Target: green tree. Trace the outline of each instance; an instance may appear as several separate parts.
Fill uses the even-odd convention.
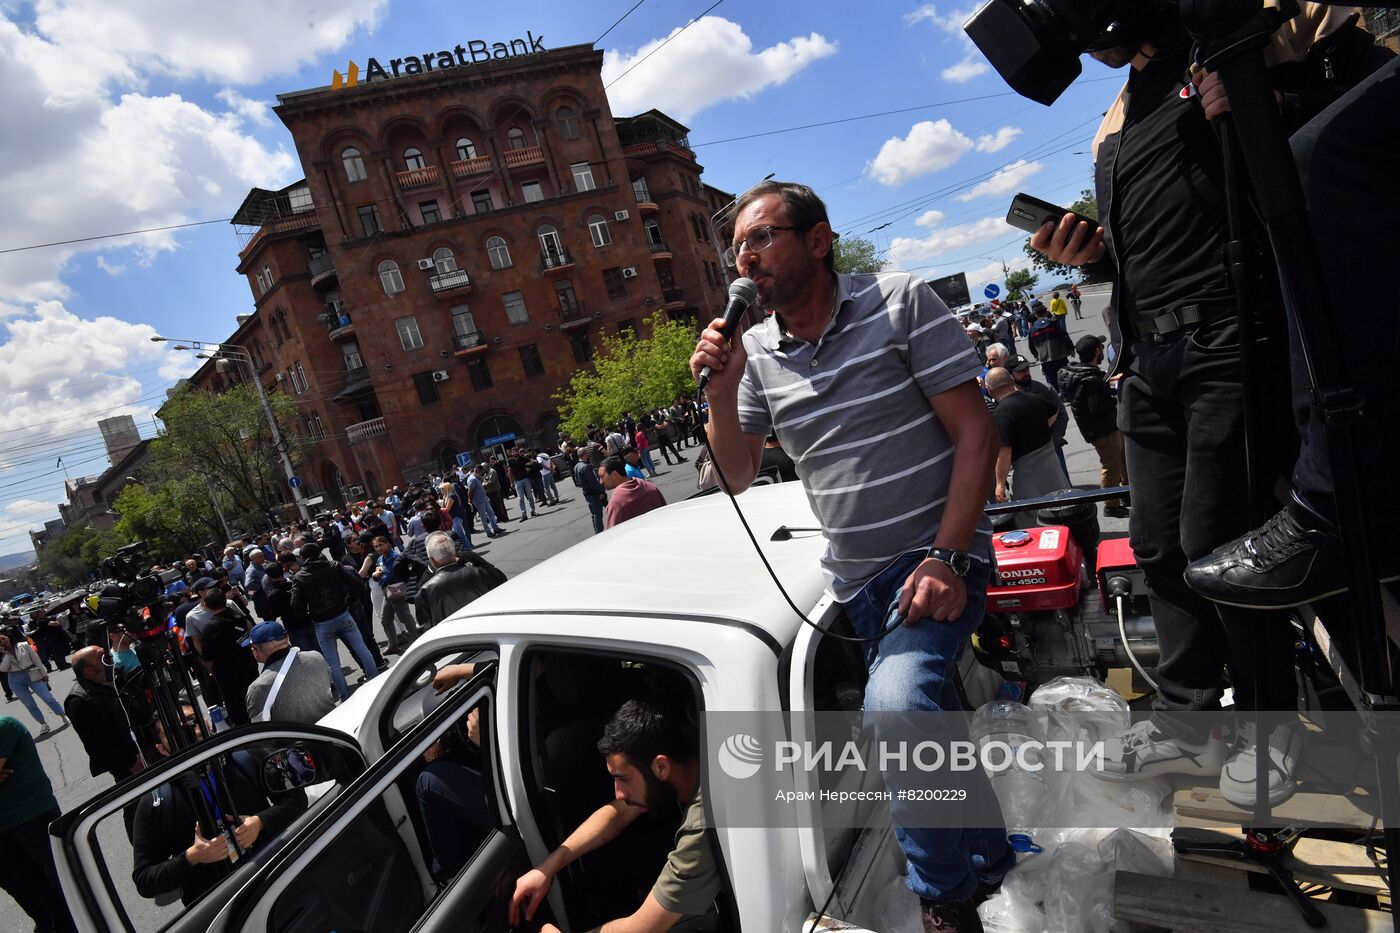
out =
[[[603,425],[614,422],[624,411],[639,412],[670,404],[676,397],[693,393],[695,387],[688,364],[696,342],[696,331],[688,324],[669,320],[661,311],[645,319],[643,330],[650,335],[643,338],[627,331],[616,335],[604,335],[600,350],[590,366],[577,370],[566,387],[554,396],[560,403],[561,431],[576,439],[585,436],[588,423]]]
[[[39,572],[51,582],[64,587],[76,586],[85,583],[94,576],[100,576],[99,567],[101,560],[112,555],[124,543],[116,529],[99,530],[90,525],[81,525],[67,530],[64,534],[48,543],[38,554]]]
[[[151,444],[152,461],[148,471],[160,490],[152,493],[160,503],[177,507],[177,520],[197,528],[201,540],[224,535],[211,506],[200,505],[216,496],[228,520],[246,529],[264,526],[268,512],[290,502],[285,476],[271,434],[271,429],[253,386],[241,383],[218,395],[190,389],[167,401],[160,412],[167,432]],[[305,457],[307,443],[294,432],[295,404],[284,393],[273,392],[268,398],[294,464]],[[132,514],[145,512],[137,506]],[[133,524],[146,519],[133,517]]]
[[[1076,267],[1054,262],[1031,246],[1029,236],[1023,244],[1023,251],[1031,260],[1035,267],[1054,277],[1069,277],[1079,274]],[[1095,193],[1092,189],[1084,189],[1078,199],[1069,206],[1068,210],[1097,220],[1097,203]]]
[[[1007,276],[1005,282],[1007,291],[1006,299],[1012,301],[1020,300],[1023,291],[1033,288],[1038,280],[1038,275],[1025,269],[1011,271]]]
[[[833,245],[835,266],[838,273],[854,274],[861,273],[877,273],[888,267],[888,260],[881,258],[874,243],[861,237],[852,235],[842,235]]]
[[[187,554],[214,538],[221,539],[225,536],[212,507],[210,492],[199,476],[181,476],[168,479],[159,485],[130,484],[124,488],[112,505],[120,517],[114,530],[125,541],[142,541],[146,543],[148,555],[154,560],[169,561]]]

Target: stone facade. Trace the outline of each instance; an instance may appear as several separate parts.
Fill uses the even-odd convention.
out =
[[[696,322],[723,307],[727,280],[709,230],[711,202],[726,196],[700,181],[701,168],[686,141],[686,128],[657,111],[614,120],[600,78],[602,52],[580,46],[420,75],[281,95],[277,113],[291,133],[306,179],[281,191],[252,191],[233,222],[251,235],[239,256],[238,272],[248,278],[257,306],[225,343],[244,347],[265,386],[296,399],[304,431],[317,441],[312,462],[298,465],[309,493],[336,503],[415,478],[464,451],[480,458],[490,439],[513,435],[532,445],[555,441],[556,393],[592,354],[601,334],[636,327],[654,311]],[[213,390],[248,377],[247,369],[204,366],[191,381]]]

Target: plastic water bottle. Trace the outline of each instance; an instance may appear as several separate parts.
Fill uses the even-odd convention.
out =
[[[226,720],[225,713],[220,704],[209,707],[209,720],[212,733],[227,731],[230,727]]]
[[[1039,770],[1027,770],[1019,764],[1022,756],[1028,764],[1042,763],[1044,730],[1036,713],[1021,703],[1005,700],[995,700],[980,707],[973,716],[969,731],[981,754],[988,744],[995,742],[1004,746],[992,750],[988,757],[993,765],[1000,765],[1010,752],[1010,761],[998,770],[986,769],[1008,830],[1008,842],[1015,852],[1041,852],[1033,839],[1039,818],[1043,817],[1050,790],[1044,766]],[[1039,743],[1022,753],[1018,750],[1028,742]]]

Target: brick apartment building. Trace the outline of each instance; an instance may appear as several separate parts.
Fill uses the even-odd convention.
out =
[[[316,441],[310,462],[298,465],[308,493],[336,501],[376,492],[470,452],[474,458],[511,442],[552,443],[559,421],[553,396],[592,355],[601,335],[640,326],[654,311],[692,322],[723,306],[727,281],[709,230],[709,216],[733,197],[705,185],[685,127],[658,111],[614,119],[600,78],[602,53],[589,46],[575,46],[427,73],[281,95],[275,111],[291,132],[306,178],[280,191],[252,190],[233,221],[246,240],[237,269],[248,278],[256,308],[224,343],[244,348],[264,385],[296,400],[303,431]],[[248,376],[246,366],[220,372],[210,362],[191,378],[196,386],[217,391]]]

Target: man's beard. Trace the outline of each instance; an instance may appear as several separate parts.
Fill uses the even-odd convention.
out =
[[[670,783],[657,778],[648,770],[643,770],[645,789],[644,807],[650,812],[659,815],[664,814],[678,803],[678,796],[674,788]]]

